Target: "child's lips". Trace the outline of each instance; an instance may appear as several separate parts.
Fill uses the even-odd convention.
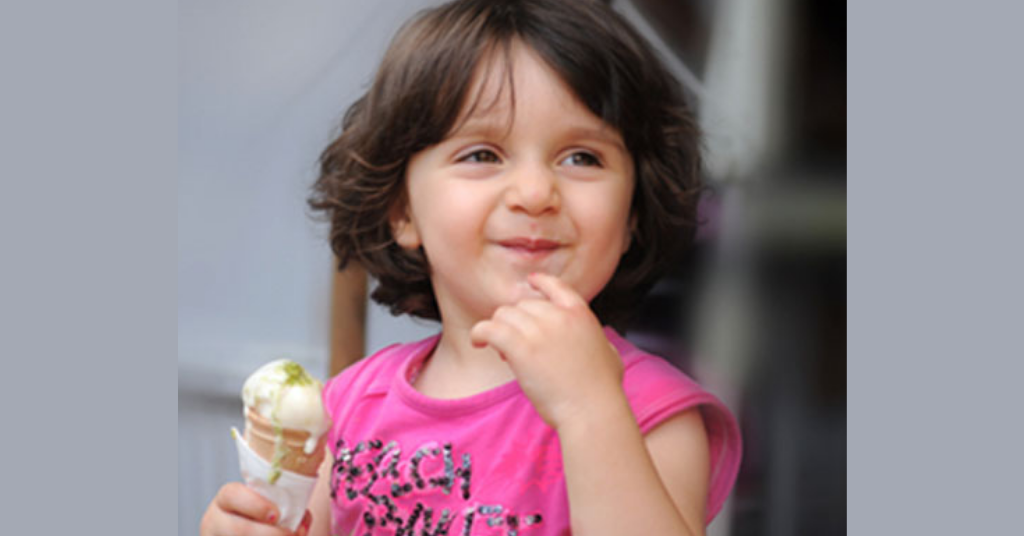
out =
[[[555,240],[540,238],[517,237],[498,241],[498,244],[518,257],[530,260],[540,260],[549,256],[563,247],[563,244]]]

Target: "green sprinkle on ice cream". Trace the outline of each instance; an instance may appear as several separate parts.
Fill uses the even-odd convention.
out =
[[[321,398],[322,385],[320,381],[308,374],[302,366],[292,360],[278,359],[259,368],[246,381],[242,390],[242,397],[245,405],[269,420],[273,424],[278,445],[284,446],[280,431],[287,429],[306,431],[311,435],[304,449],[307,454],[311,453],[315,447],[320,436],[328,429],[330,422],[323,409]],[[284,452],[275,452],[273,463],[283,457]]]
[[[285,375],[284,385],[289,387],[298,386],[306,386],[320,383],[307,373],[303,367],[297,363],[285,360],[280,366]]]

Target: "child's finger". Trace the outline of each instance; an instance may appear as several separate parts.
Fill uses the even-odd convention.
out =
[[[303,518],[295,532],[295,536],[305,536],[307,535],[312,522],[312,515],[310,511],[306,510],[304,514]]]
[[[577,292],[557,277],[546,273],[532,273],[527,278],[527,282],[534,288],[539,291],[555,304],[564,307],[574,307],[585,303],[583,299],[577,294]]]
[[[313,523],[313,514],[306,510],[302,517],[302,521],[299,525],[299,529],[295,529],[295,536],[306,536],[306,534],[309,534],[309,528]]]
[[[280,517],[278,510],[275,504],[243,484],[238,482],[232,482],[222,487],[215,500],[222,510],[262,523],[276,524]]]
[[[542,322],[552,314],[557,312],[559,307],[548,299],[525,299],[517,302],[516,306],[535,318],[537,322]]]
[[[491,319],[493,321],[507,324],[517,330],[521,336],[528,337],[536,335],[538,318],[523,306],[524,302],[520,302],[515,306],[502,306],[497,309]]]
[[[471,344],[475,347],[479,348],[486,347],[488,344],[486,328],[482,326],[486,321],[480,321],[471,328],[470,337]]]
[[[506,360],[506,355],[509,348],[511,348],[517,336],[514,328],[507,324],[502,323],[489,320],[483,320],[474,325],[470,332],[470,337],[472,344],[476,347],[481,347],[490,346],[498,352],[501,359]]]
[[[247,536],[291,536],[294,534],[281,527],[274,525],[262,523],[237,515],[230,515],[225,517],[221,527],[214,533],[217,535],[239,535],[243,534]]]

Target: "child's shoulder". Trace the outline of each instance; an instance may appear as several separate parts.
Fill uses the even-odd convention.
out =
[[[703,413],[731,428],[734,424],[732,415],[716,396],[706,390],[695,380],[664,358],[640,349],[613,331],[609,331],[607,336],[622,356],[624,367],[623,388],[643,434],[647,432],[676,413],[700,407]]]
[[[387,391],[399,370],[411,355],[436,342],[437,335],[413,342],[392,344],[360,359],[337,374],[326,382],[323,392],[323,400],[327,407],[337,407],[349,400]]]
[[[358,392],[364,393],[377,388],[386,388],[406,358],[424,344],[428,344],[432,338],[422,340],[409,343],[394,343],[360,359],[347,367],[326,382],[324,389],[324,401],[332,401],[345,393]]]
[[[639,348],[612,329],[608,328],[606,334],[609,340],[619,353],[622,359],[624,368],[624,383],[626,387],[647,388],[651,386],[650,382],[664,383],[679,386],[688,390],[700,390],[700,386],[689,376],[663,357],[650,353]]]

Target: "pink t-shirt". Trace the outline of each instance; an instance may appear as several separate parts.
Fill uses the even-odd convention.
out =
[[[327,440],[334,458],[332,477],[332,535],[406,534],[489,535],[533,536],[570,534],[569,506],[558,436],[539,416],[515,380],[470,397],[444,400],[426,397],[414,389],[409,380],[440,339],[436,336],[414,343],[393,345],[359,361],[326,383],[323,401],[334,423]],[[735,481],[742,451],[736,420],[720,401],[662,358],[644,353],[608,327],[604,332],[623,358],[625,392],[643,434],[675,414],[693,408],[701,409],[709,442],[711,469],[706,522],[716,516]]]

